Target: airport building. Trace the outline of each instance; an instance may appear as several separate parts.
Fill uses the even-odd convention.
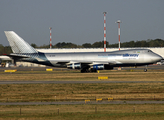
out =
[[[66,52],[104,52],[104,48],[57,48],[53,49],[36,49],[40,52],[50,53],[54,53],[57,52],[55,53]],[[120,50],[135,49],[149,49],[153,51],[153,52],[158,54],[164,58],[164,47],[142,47],[138,48],[121,48]],[[117,48],[106,48],[106,52],[118,51],[117,50],[119,49]]]
[[[40,52],[51,53],[60,53],[65,52],[63,53],[68,52],[104,52],[104,48],[57,48],[53,49],[35,49]],[[121,50],[132,49],[149,49],[158,54],[164,58],[164,47],[150,47],[152,48],[148,47],[146,48],[144,47],[140,48],[121,48]],[[25,67],[45,67],[45,65],[41,65],[27,62],[16,62],[16,66]],[[0,56],[0,60],[2,64],[2,61],[12,62],[12,59],[8,58],[10,57],[4,56]],[[107,48],[106,51],[107,52],[117,51],[119,49],[117,48]]]

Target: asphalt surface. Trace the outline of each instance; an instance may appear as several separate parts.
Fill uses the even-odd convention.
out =
[[[35,71],[46,71],[47,68],[52,68],[53,70],[60,71],[72,71],[72,69],[63,68],[51,67],[10,67],[8,68],[0,67],[0,71],[2,71],[10,69],[17,69],[19,71],[32,71],[30,70]],[[147,69],[148,67],[148,71],[150,69],[160,69],[164,70],[164,65],[148,65]],[[137,67],[121,67],[122,70],[135,69],[143,69],[146,67],[144,66],[139,66]],[[119,67],[114,67],[114,70],[117,70],[118,68]]]
[[[164,81],[0,81],[0,84],[81,84],[84,83],[82,84],[93,83],[163,83]]]
[[[85,103],[85,101],[70,102],[66,101],[67,102],[12,102],[0,103],[0,105],[73,105],[88,104],[164,104],[164,101],[103,101],[99,102],[93,101]]]

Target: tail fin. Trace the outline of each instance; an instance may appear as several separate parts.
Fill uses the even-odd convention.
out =
[[[13,31],[4,31],[11,47],[14,54],[15,53],[39,53],[37,51],[26,42]]]

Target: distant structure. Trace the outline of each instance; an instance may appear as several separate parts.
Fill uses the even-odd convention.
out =
[[[52,48],[52,44],[51,37],[51,31],[52,27],[48,28],[50,29],[50,50]]]
[[[116,23],[118,23],[118,33],[119,45],[119,51],[120,49],[120,25],[121,21],[119,20],[118,19]]]
[[[106,52],[106,16],[107,12],[103,12],[104,16],[104,52]]]

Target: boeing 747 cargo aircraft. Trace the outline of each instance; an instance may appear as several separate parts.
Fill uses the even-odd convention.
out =
[[[133,49],[125,50],[110,52],[86,52],[66,53],[46,53],[40,52],[36,50],[32,47],[14,32],[12,31],[5,31],[6,36],[8,40],[13,52],[9,55],[7,55],[16,61],[22,61],[35,63],[45,65],[57,67],[66,67],[70,69],[80,69],[82,73],[85,72],[96,72],[97,70],[101,70],[105,69],[106,70],[110,70],[114,68],[112,67],[119,67],[138,66],[147,65],[155,63],[162,60],[163,58],[159,55],[155,53],[148,49]],[[145,68],[145,71],[147,71],[147,68]]]

